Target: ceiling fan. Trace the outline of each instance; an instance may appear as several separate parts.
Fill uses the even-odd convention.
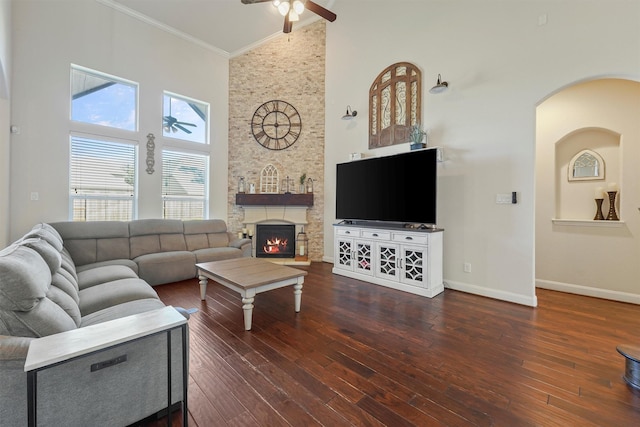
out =
[[[184,122],[180,121],[171,115],[171,102],[169,102],[169,116],[163,116],[163,123],[164,121],[163,127],[166,132],[170,132],[171,131],[175,133],[179,130],[181,130],[189,135],[193,132],[183,126],[197,127],[197,125],[192,123]]]
[[[306,9],[331,22],[335,21],[337,17],[336,14],[310,0],[240,0],[244,4],[250,4],[267,2],[271,2],[285,18],[283,30],[284,33],[291,33],[293,22],[300,20],[299,19],[299,15]]]

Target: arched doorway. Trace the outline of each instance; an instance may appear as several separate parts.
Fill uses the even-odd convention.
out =
[[[536,286],[544,288],[640,304],[640,290],[637,285],[640,274],[640,140],[640,82],[621,79],[607,78],[578,83],[562,89],[542,102],[536,109]],[[594,179],[572,180],[569,168],[570,160],[582,150],[591,150],[601,155],[606,171],[603,177]],[[594,221],[596,210],[595,193],[614,189],[618,190],[615,202],[619,221]],[[605,206],[609,196],[605,194]]]

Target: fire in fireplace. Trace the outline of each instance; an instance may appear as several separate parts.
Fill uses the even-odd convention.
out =
[[[295,225],[291,224],[257,224],[255,237],[256,251],[256,257],[269,258],[295,258]]]

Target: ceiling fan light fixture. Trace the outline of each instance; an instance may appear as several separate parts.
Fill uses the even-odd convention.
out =
[[[302,1],[298,0],[294,0],[293,3],[293,9],[298,15],[302,14],[305,9],[304,7],[304,3]]]
[[[441,76],[442,75],[438,74],[437,84],[433,87],[431,88],[429,92],[433,94],[436,94],[441,93],[448,89],[448,82],[444,81],[441,80]]]
[[[281,1],[277,7],[279,12],[282,16],[286,16],[289,12],[290,8],[290,4],[289,1]]]
[[[293,9],[292,8],[289,12],[289,20],[290,22],[294,22],[299,21],[299,14]]]

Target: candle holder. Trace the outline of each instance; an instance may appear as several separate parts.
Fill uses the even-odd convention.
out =
[[[617,191],[609,191],[607,192],[609,199],[609,211],[606,220],[611,220],[615,221],[619,220],[619,219],[616,213],[615,206],[615,202]]]
[[[602,211],[602,206],[604,199],[602,198],[596,198],[595,200],[597,208],[596,214],[593,220],[605,220],[605,218]]]

